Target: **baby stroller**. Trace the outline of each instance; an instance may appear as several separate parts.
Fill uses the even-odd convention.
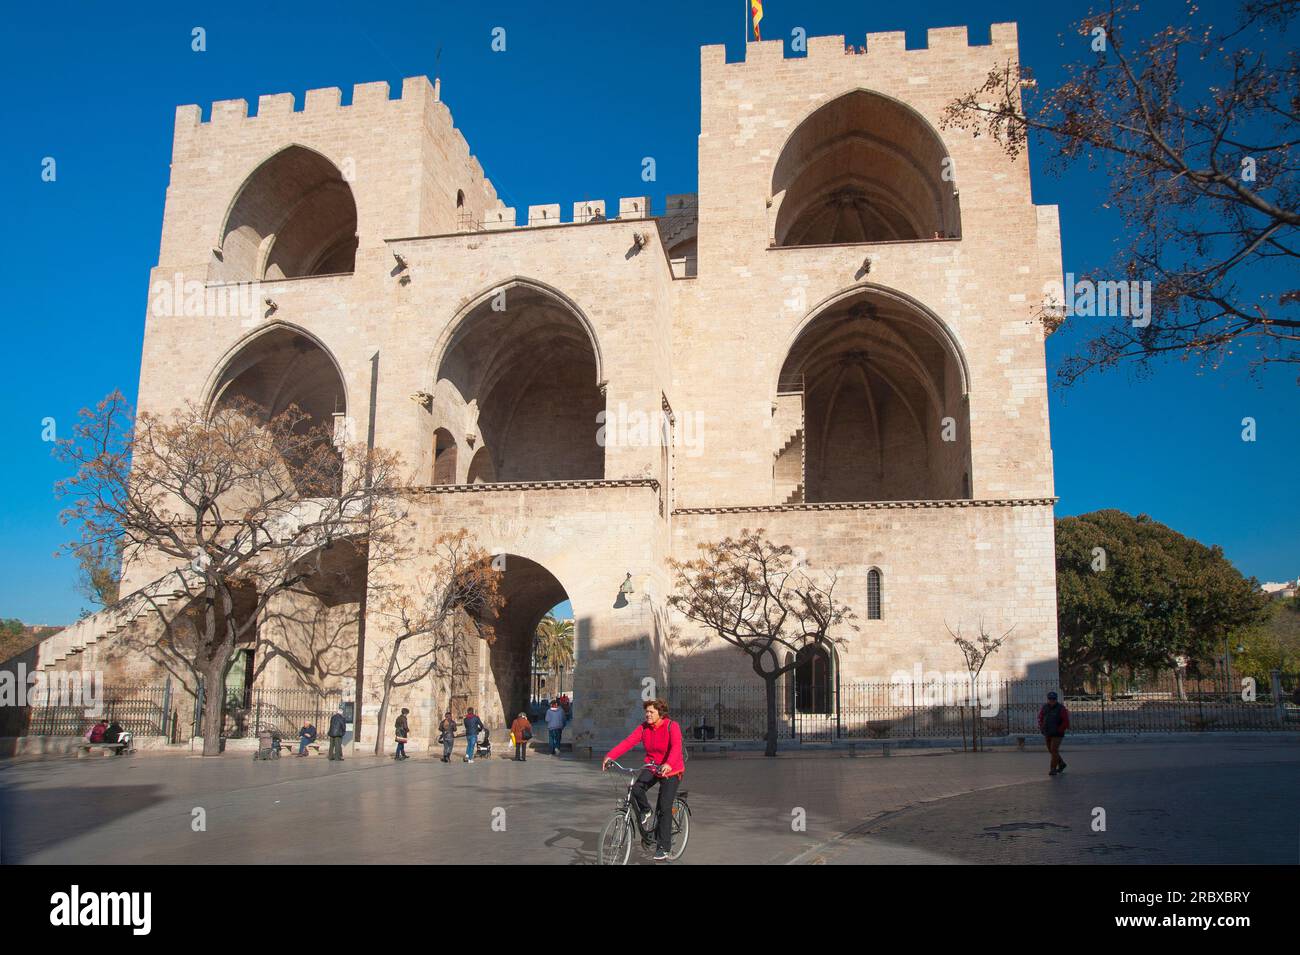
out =
[[[491,758],[491,747],[489,729],[485,725],[478,738],[475,750],[475,758],[482,758],[486,759]]]
[[[282,738],[278,731],[268,730],[262,730],[258,735],[258,749],[254,754],[254,760],[262,760],[279,759],[281,755],[281,748]]]

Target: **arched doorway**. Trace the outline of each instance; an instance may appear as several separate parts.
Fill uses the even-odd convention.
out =
[[[933,315],[905,297],[879,288],[864,288],[833,299],[802,327],[782,366],[777,389],[779,402],[792,399],[788,439],[776,450],[773,465],[774,493],[809,503],[845,501],[944,500],[968,498],[971,440],[964,364],[949,333]]]
[[[837,733],[839,724],[839,676],[835,648],[813,643],[800,648],[797,654],[785,654],[786,666],[793,665],[783,678],[785,682],[785,718],[790,722],[792,737],[805,740],[830,739]]]
[[[295,432],[316,435],[317,443],[330,445],[341,460],[341,447],[345,439],[346,391],[342,377],[334,360],[317,341],[298,329],[283,325],[268,329],[245,343],[224,365],[216,376],[208,402],[209,412],[236,407],[251,411],[269,420],[293,408],[297,408],[302,418],[295,423]],[[292,474],[295,462],[286,462]]]
[[[796,658],[795,679],[795,708],[797,712],[824,715],[832,712],[832,684],[830,655],[826,648],[819,646],[806,646],[800,650]]]
[[[503,554],[493,559],[503,575],[499,587],[502,604],[494,618],[479,622],[490,625],[493,635],[490,642],[478,637],[473,628],[465,628],[465,646],[457,655],[464,662],[454,667],[451,694],[453,711],[463,714],[465,705],[474,706],[494,735],[520,712],[528,712],[535,685],[534,665],[538,625],[551,612],[570,603],[568,594],[558,579],[541,564],[514,554]]]
[[[295,144],[268,158],[249,176],[233,202],[225,222],[213,278],[228,281],[255,281],[353,272],[357,245],[357,211],[351,188],[337,167],[320,153]]]
[[[911,108],[885,95],[857,89],[825,104],[800,123],[783,148],[773,172],[771,188],[777,210],[772,240],[776,246],[788,246],[961,237],[956,185],[946,148],[933,127]]]
[[[453,421],[476,420],[472,443],[477,446],[467,479],[471,483],[599,479],[604,476],[604,450],[597,440],[600,415],[606,404],[599,382],[599,360],[590,328],[572,305],[550,291],[533,284],[514,281],[488,294],[459,321],[443,348],[436,372],[438,395],[450,397],[444,411]],[[444,421],[433,424],[460,433]]]
[[[433,485],[448,485],[456,483],[457,471],[457,444],[450,432],[443,428],[439,428],[435,432],[434,440]]]

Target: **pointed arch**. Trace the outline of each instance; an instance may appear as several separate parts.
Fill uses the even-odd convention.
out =
[[[444,421],[474,421],[469,439],[480,444],[468,480],[520,481],[597,479],[604,476],[604,446],[597,438],[605,404],[600,346],[590,320],[572,300],[547,284],[517,275],[485,289],[468,300],[438,338],[431,359],[432,392],[440,396],[436,417]]]
[[[946,146],[934,126],[912,106],[878,91],[857,87],[835,96],[810,110],[788,135],[774,163],[770,183],[772,244],[781,246],[961,237],[960,214],[954,168]]]
[[[295,143],[282,147],[259,163],[245,178],[228,205],[214,247],[220,252],[210,277],[224,281],[255,281],[353,272],[355,266],[357,210],[352,189],[338,166],[317,150]]]
[[[879,285],[864,283],[827,297],[815,306],[793,330],[773,388],[773,398],[800,392],[803,404],[804,502],[876,500],[944,500],[969,498],[970,443],[967,362],[954,333],[937,315],[910,297]]]

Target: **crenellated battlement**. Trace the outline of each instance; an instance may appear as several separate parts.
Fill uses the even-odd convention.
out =
[[[718,68],[736,69],[792,61],[822,62],[831,57],[858,55],[869,57],[902,56],[918,58],[959,51],[989,51],[1000,57],[1010,53],[1014,59],[1018,54],[1018,36],[1016,23],[993,23],[990,29],[990,44],[970,44],[967,26],[932,28],[927,31],[926,47],[907,49],[905,33],[900,31],[871,33],[866,34],[863,48],[849,43],[844,35],[807,37],[806,56],[787,57],[785,39],[764,40],[746,43],[744,60],[731,63],[726,62],[726,48],[722,44],[701,47],[701,64],[705,71]]]
[[[355,84],[352,89],[351,104],[343,107],[341,87],[307,89],[301,110],[294,93],[267,94],[259,97],[256,111],[250,115],[248,101],[244,99],[221,100],[212,103],[208,120],[203,120],[201,107],[195,104],[179,106],[176,111],[176,128],[222,128],[241,123],[265,123],[295,118],[314,119],[343,110],[351,117],[363,118],[361,114],[424,105],[430,101],[439,102],[440,90],[424,76],[404,78],[399,98],[392,97],[389,82],[381,81]]]
[[[617,214],[608,214],[605,199],[589,199],[572,203],[571,217],[565,217],[563,206],[559,203],[529,205],[522,222],[515,207],[502,207],[491,210],[483,220],[461,219],[460,231],[497,231],[566,225],[590,224],[603,222],[637,220],[655,217],[650,197],[646,196],[619,197],[617,204]],[[679,207],[685,199],[695,200],[692,196],[669,196],[667,207],[661,217],[670,217],[676,214],[673,209],[674,199]],[[690,213],[694,215],[694,204]]]
[[[440,138],[442,151],[453,166],[467,171],[472,179],[481,185],[484,204],[476,208],[495,209],[501,205],[497,193],[441,96],[441,82],[424,76],[405,77],[396,98],[387,80],[354,84],[350,104],[343,105],[343,90],[338,87],[308,89],[302,99],[290,92],[263,95],[257,98],[256,110],[251,113],[248,99],[232,99],[213,102],[206,120],[200,105],[183,105],[176,108],[173,149],[175,155],[203,154],[211,150],[214,139],[228,140],[233,136],[250,140],[272,138],[288,142],[305,141],[324,132],[327,139],[335,136],[327,130],[346,130],[353,134],[392,127],[394,122],[418,129],[422,124]]]

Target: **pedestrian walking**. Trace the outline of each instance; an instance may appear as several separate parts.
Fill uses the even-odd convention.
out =
[[[342,741],[347,725],[341,706],[331,717],[328,730],[328,734],[330,742],[328,760],[344,760],[342,750]]]
[[[526,761],[526,757],[528,742],[532,737],[531,724],[525,712],[520,712],[511,725],[511,732],[515,747],[514,761]]]
[[[551,701],[550,707],[546,711],[545,720],[548,730],[549,742],[552,756],[559,755],[563,731],[567,721],[566,713],[561,707],[559,699]]]
[[[1060,747],[1069,725],[1069,713],[1067,708],[1058,701],[1058,694],[1054,691],[1047,693],[1047,701],[1040,710],[1038,717],[1038,725],[1045,739],[1047,748],[1051,756],[1051,762],[1049,775],[1054,776],[1063,773],[1067,767],[1060,755]]]
[[[473,763],[479,734],[483,731],[484,725],[482,721],[474,712],[473,708],[467,708],[463,721],[466,738],[466,755],[463,760],[468,763]]]
[[[404,750],[409,737],[408,708],[402,708],[401,712],[395,723],[395,739],[397,745],[395,759],[399,761],[409,758]]]
[[[447,711],[439,725],[439,732],[438,741],[442,744],[443,750],[441,762],[448,763],[453,750],[457,724],[452,715],[452,711]]]

